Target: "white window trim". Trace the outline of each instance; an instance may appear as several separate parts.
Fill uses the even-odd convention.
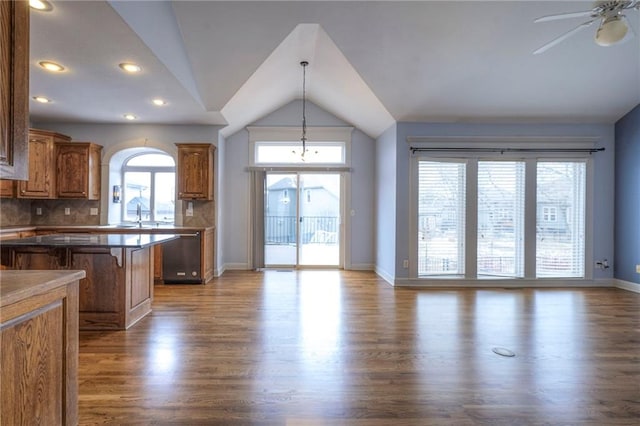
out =
[[[427,283],[435,285],[450,285],[452,278],[463,281],[469,285],[510,285],[529,285],[546,282],[583,282],[593,279],[593,269],[588,265],[593,265],[593,159],[590,153],[506,152],[501,153],[463,152],[457,153],[432,151],[427,153],[418,152],[411,156],[409,178],[409,273],[408,279],[420,283]],[[526,237],[531,234],[535,235],[536,223],[535,214],[525,216],[525,277],[508,279],[488,280],[476,277],[476,261],[477,215],[467,214],[467,231],[465,257],[465,276],[438,279],[419,277],[417,273],[418,221],[417,199],[418,195],[418,162],[427,160],[448,161],[466,161],[477,166],[477,161],[524,160],[528,169],[539,161],[584,161],[586,169],[585,231],[584,278],[535,278],[535,238]],[[587,137],[524,137],[520,138],[458,137],[408,137],[407,141],[411,147],[488,148],[505,148],[519,146],[536,149],[553,148],[589,149],[594,147],[599,139]],[[536,211],[536,173],[527,172],[525,178],[525,211]],[[467,169],[467,198],[475,183],[474,170]],[[467,208],[476,211],[477,198],[468,201]]]
[[[120,172],[120,181],[124,192],[125,180],[125,176],[126,172],[132,172],[151,173],[151,188],[155,188],[155,184],[154,181],[156,173],[176,173],[175,159],[170,155],[164,152],[155,150],[151,150],[147,151],[142,151],[129,156],[122,162],[122,166]],[[135,166],[127,165],[129,161],[136,157],[142,156],[152,154],[164,155],[173,160],[175,164],[172,166]],[[123,197],[120,208],[121,223],[134,223],[134,222],[126,219],[126,204]],[[151,211],[153,211],[155,207],[155,191],[151,191],[150,196]],[[174,204],[174,218],[173,223],[176,223],[177,208],[177,204]],[[150,222],[163,222],[154,217]]]

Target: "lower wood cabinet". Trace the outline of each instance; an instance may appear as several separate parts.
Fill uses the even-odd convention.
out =
[[[75,425],[78,421],[77,405],[78,324],[78,280],[85,275],[82,271],[65,272],[57,271],[1,271],[0,276],[2,283],[0,305],[0,370],[2,374],[0,397],[0,425]]]
[[[79,315],[78,325],[81,330],[107,330],[128,329],[151,311],[151,305],[153,297],[153,247],[133,248],[113,248],[91,247],[52,248],[33,246],[25,246],[1,250],[4,265],[16,270],[84,270],[87,276],[80,281],[78,309]]]

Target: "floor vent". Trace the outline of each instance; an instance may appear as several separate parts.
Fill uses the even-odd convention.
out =
[[[515,357],[515,353],[512,351],[508,349],[499,347],[496,347],[491,350],[496,354],[505,357]]]

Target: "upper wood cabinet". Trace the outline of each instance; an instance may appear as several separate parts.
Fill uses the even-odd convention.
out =
[[[178,164],[177,168],[178,194],[178,199],[213,200],[213,175],[214,153],[215,147],[211,144],[202,144],[180,143],[175,145],[178,147]]]
[[[56,198],[56,169],[55,144],[60,143],[69,142],[72,138],[57,133],[48,131],[31,129],[29,132],[29,153],[28,157],[29,179],[26,181],[19,181],[17,196],[18,198],[41,199],[49,199]]]
[[[56,190],[58,198],[73,198],[95,200],[100,199],[100,179],[101,175],[100,164],[102,146],[88,142],[69,142],[55,144],[56,160]]]
[[[27,159],[28,147],[27,139],[28,123],[29,67],[29,6],[27,1],[0,1],[0,178],[22,180],[28,177]]]
[[[15,187],[16,181],[10,180],[1,179],[0,182],[0,197],[3,198],[14,198],[15,196]]]

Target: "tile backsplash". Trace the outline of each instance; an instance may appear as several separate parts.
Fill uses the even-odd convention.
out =
[[[52,200],[18,199],[2,198],[0,202],[0,227],[23,225],[100,225],[100,201],[79,200],[73,199],[66,200],[56,199]],[[204,227],[213,226],[215,222],[215,201],[193,201],[193,216],[186,216],[187,200],[183,203],[183,226]],[[65,214],[69,208],[69,215]],[[96,214],[92,215],[92,208]]]
[[[3,199],[0,202],[0,226],[31,225],[96,225],[100,224],[100,217],[99,213],[100,205],[100,201],[94,200],[74,200],[76,199],[62,200],[58,199],[50,200],[8,199]],[[91,216],[91,209],[95,209],[96,214]],[[69,214],[65,213],[67,208]]]
[[[0,227],[20,225],[27,225],[31,223],[31,213],[30,208],[31,200],[4,198],[0,198]]]

